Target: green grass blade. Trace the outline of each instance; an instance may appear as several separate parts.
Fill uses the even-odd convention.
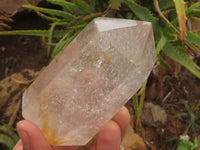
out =
[[[54,4],[58,5],[62,7],[67,11],[72,13],[75,12],[79,13],[81,15],[88,15],[92,13],[88,10],[86,9],[84,9],[84,8],[77,5],[73,3],[65,1],[66,0],[46,0],[49,2],[53,4]]]
[[[173,137],[165,140],[166,143],[169,142],[176,140],[179,140],[179,137]]]
[[[77,31],[74,35],[70,37],[68,41],[65,43],[64,47],[65,47],[77,36],[80,32],[81,31]]]
[[[188,113],[182,113],[178,114],[172,117],[172,118],[176,118],[186,116],[188,116]]]
[[[56,22],[57,21],[61,21],[61,19],[56,18],[48,16],[36,10],[34,10],[38,15],[39,16],[42,18],[47,20],[50,21]]]
[[[141,89],[142,93],[141,91],[140,101],[138,109],[138,113],[137,122],[140,122],[140,118],[142,111],[144,103],[145,95],[146,88],[147,82],[146,80]]]
[[[53,51],[51,56],[53,60],[58,54],[59,54],[61,50],[67,46],[78,34],[80,32],[75,33],[73,36],[72,36],[68,38],[65,42],[62,47],[62,49],[60,48],[61,49],[57,49]],[[67,32],[67,34],[68,34],[68,33]]]
[[[63,18],[67,21],[73,21],[71,20],[76,19],[74,18],[76,17],[71,14],[60,10],[51,9],[47,8],[43,8],[35,6],[29,5],[24,5],[24,7],[32,9],[36,11],[37,11],[47,14],[51,16],[58,17],[62,17]],[[56,18],[58,19],[60,18]]]
[[[68,29],[75,29],[75,30],[79,29],[83,29],[88,23],[82,23],[84,24],[74,25]]]
[[[16,30],[14,31],[2,31],[0,32],[0,36],[13,35],[18,35],[33,36],[41,36],[45,35],[43,36],[48,37],[49,35],[49,30]],[[54,31],[52,36],[55,38],[59,38],[63,37],[66,33],[66,31],[64,30],[56,30]]]
[[[52,56],[50,57],[54,58],[57,54],[58,53],[62,50],[63,50],[65,43],[67,43],[69,37],[73,32],[73,30],[70,31],[62,37],[62,38],[56,45],[53,51],[52,52]]]
[[[138,4],[132,0],[124,0],[125,3],[132,11],[138,18],[144,21],[152,22],[153,28],[154,29],[155,37],[156,39],[160,38],[160,34],[159,29],[160,28],[158,22],[157,22],[155,17],[153,15],[147,8],[142,6]]]
[[[200,36],[192,32],[188,31],[187,30],[187,34],[186,39],[192,43],[198,46],[200,46]]]
[[[192,111],[188,104],[183,100],[180,101],[184,104],[184,105],[190,117],[192,115]]]
[[[165,46],[163,48],[163,52],[168,56],[175,61],[179,63],[187,69],[197,77],[200,78],[200,72],[197,68],[197,64],[196,64],[181,50],[177,48],[173,47],[171,43],[167,42]]]
[[[1,30],[0,35],[21,35],[36,36],[42,36],[42,34],[46,34],[44,35],[47,36],[48,30],[17,30],[13,31],[2,31]]]
[[[48,57],[50,54],[51,49],[51,45],[50,45],[52,42],[52,38],[53,32],[56,26],[56,23],[52,24],[49,30],[48,40],[49,46],[48,44],[47,55]]]
[[[138,98],[137,93],[132,97],[133,103],[134,108],[136,117],[137,117],[136,120],[136,129],[138,125],[139,127],[143,138],[146,142],[145,134],[143,130],[142,124],[141,121],[141,115],[143,107],[145,97],[145,93],[147,81],[143,84],[143,85],[140,91],[142,91],[140,98],[140,102],[138,105]]]
[[[141,132],[142,138],[145,140],[143,141],[147,141],[145,135],[145,131],[144,133],[143,127],[141,121],[139,123],[139,127]]]
[[[196,115],[196,119],[199,120],[200,118],[200,110]]]
[[[66,39],[62,41],[58,41],[60,42],[56,44],[55,47],[52,52],[55,54],[51,55],[52,58],[56,58],[54,57],[58,54],[56,53],[60,53],[60,51],[62,51],[65,47],[64,48],[65,44],[66,42],[67,44],[68,39]]]
[[[43,14],[40,12],[36,10],[34,10],[38,15],[44,19],[51,21],[59,21],[60,19],[48,16],[44,14]],[[29,6],[33,6],[26,0],[21,0],[25,2],[23,3],[26,4]],[[23,5],[23,7],[26,7],[26,5]]]
[[[138,98],[137,93],[132,97],[133,105],[136,118],[138,115]]]
[[[200,106],[200,101],[193,109],[193,111],[197,110]]]

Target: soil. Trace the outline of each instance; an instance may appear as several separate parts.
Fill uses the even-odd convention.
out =
[[[167,70],[161,68],[156,65],[150,76],[147,87],[145,102],[151,102],[160,106],[166,111],[168,118],[167,124],[156,128],[155,127],[143,126],[145,133],[146,140],[148,141],[151,149],[161,149],[163,150],[172,149],[175,145],[177,141],[165,142],[171,138],[178,137],[186,131],[185,125],[188,117],[173,118],[173,116],[186,111],[183,103],[179,100],[183,99],[192,107],[196,106],[200,100],[200,80],[195,77],[189,72],[178,64],[166,57],[165,60],[170,64],[171,68]],[[30,84],[18,84],[12,79],[8,78],[9,76],[14,74],[15,79],[32,80],[36,75],[29,72],[34,72],[38,74],[39,71],[51,61],[47,56],[46,46],[42,42],[40,37],[11,36],[0,36],[0,93],[4,90],[8,96],[4,105],[0,105],[0,124],[9,123],[15,109],[17,109],[17,114],[14,118],[14,122],[13,127],[15,127],[17,121],[23,119],[21,115],[21,108],[16,108],[16,104],[21,100],[21,96],[23,92]],[[12,20],[16,20],[8,25],[12,26],[12,30],[21,29],[47,29],[49,24],[37,16],[30,12],[16,14]],[[192,138],[200,135],[200,131],[197,127],[194,131],[189,130],[188,134]],[[127,104],[128,107],[132,109],[133,105],[131,99]],[[6,98],[0,95],[0,103]],[[131,114],[133,122],[133,125],[135,119],[134,114]],[[8,113],[8,107],[11,107],[11,112]],[[195,61],[200,64],[200,62],[197,58]],[[0,149],[4,149],[6,147],[0,146]],[[15,91],[11,89],[15,87]],[[29,69],[29,71],[25,70],[23,69]],[[22,79],[20,75],[24,76]]]

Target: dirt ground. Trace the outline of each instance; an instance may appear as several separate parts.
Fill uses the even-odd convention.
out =
[[[151,102],[160,106],[166,111],[168,119],[166,125],[157,127],[143,126],[145,132],[146,140],[152,145],[151,149],[158,149],[163,150],[172,149],[176,142],[177,141],[167,142],[165,141],[173,137],[179,137],[179,135],[183,134],[186,129],[185,124],[188,119],[187,117],[172,118],[173,116],[186,111],[183,103],[179,100],[183,99],[192,107],[196,106],[200,99],[200,80],[195,77],[189,72],[178,64],[175,63],[166,57],[166,61],[171,65],[170,69],[166,70],[155,66],[155,67],[150,76],[148,83],[145,101],[147,102]],[[0,36],[0,81],[5,81],[0,83],[0,92],[5,91],[4,95],[0,95],[0,116],[0,124],[8,123],[13,115],[13,111],[17,109],[17,114],[14,118],[14,122],[13,126],[15,126],[16,122],[22,119],[21,108],[16,108],[16,104],[20,101],[23,91],[27,88],[29,84],[20,84],[8,77],[14,74],[15,79],[22,80],[31,80],[35,78],[40,70],[49,63],[50,60],[47,56],[46,46],[41,41],[40,37],[9,36],[8,36]],[[14,22],[9,23],[13,30],[18,29],[43,29],[48,28],[48,24],[32,13],[21,13],[13,18]],[[189,131],[189,134],[192,138],[200,135],[200,130],[196,129],[195,131]],[[133,105],[131,99],[127,104],[129,108]],[[200,64],[200,59],[195,59],[196,63]],[[132,114],[133,120],[135,120],[134,114]],[[2,145],[0,149],[4,149]]]

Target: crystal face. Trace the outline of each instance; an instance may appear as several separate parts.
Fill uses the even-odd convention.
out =
[[[39,127],[45,136],[52,145],[85,145],[114,115],[134,94],[143,84],[149,75],[153,67],[155,60],[155,52],[153,32],[151,23],[146,22],[122,19],[106,18],[97,18],[90,22],[86,27],[47,67],[27,90],[23,93],[23,100],[22,111],[24,118],[33,122]]]

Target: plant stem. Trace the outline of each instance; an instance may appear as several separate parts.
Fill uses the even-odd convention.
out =
[[[19,111],[21,104],[21,98],[17,103],[14,111],[9,121],[8,125],[12,126],[16,118],[17,114],[18,110]]]
[[[163,14],[161,11],[157,0],[152,0],[154,1],[154,5],[156,10],[161,18],[173,29],[176,33],[180,33],[179,32],[170,22]]]
[[[103,17],[104,17],[112,10],[111,5],[103,12],[102,18]]]
[[[146,140],[145,133],[144,133],[141,121],[141,115],[144,103],[145,95],[146,88],[147,82],[146,80],[141,89],[140,104],[139,102],[138,113],[136,123],[138,124],[143,138],[144,140],[145,142]]]
[[[152,0],[154,1],[154,5],[157,12],[162,19],[173,29],[176,34],[180,35],[180,31],[177,30],[171,23],[163,14],[160,9],[158,2],[158,0]],[[200,54],[200,52],[199,48],[196,47],[196,46],[186,39],[185,42],[185,44],[189,47],[194,51],[199,54]],[[195,66],[198,68],[199,70],[199,66]]]
[[[35,79],[25,81],[21,81],[16,79],[11,76],[8,76],[8,78],[15,82],[19,84],[28,84],[32,83]]]
[[[52,38],[53,32],[56,26],[56,23],[53,23],[50,28],[49,31],[48,40],[49,46],[48,44],[47,56],[49,56],[51,51],[51,45],[50,45],[52,41]]]

